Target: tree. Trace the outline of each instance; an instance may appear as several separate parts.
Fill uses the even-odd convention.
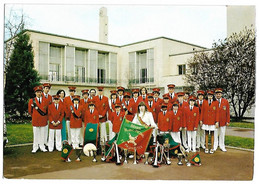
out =
[[[213,44],[213,49],[205,52],[197,52],[188,62],[188,66],[191,70],[186,74],[186,82],[191,85],[204,90],[220,87],[225,90],[226,97],[229,101],[238,121],[242,119],[246,110],[250,109],[255,102],[255,30],[246,28],[239,33],[234,33],[229,37],[224,40],[220,40]]]
[[[8,65],[6,67],[6,80],[4,92],[5,112],[11,115],[17,115],[23,117],[27,109],[28,101],[33,95],[33,89],[36,85],[40,85],[40,78],[37,72],[34,68],[32,45],[33,44],[29,43],[30,38],[27,34],[22,32],[15,37],[14,48],[12,51]]]

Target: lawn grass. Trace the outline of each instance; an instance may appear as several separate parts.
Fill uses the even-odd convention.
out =
[[[31,123],[27,124],[7,124],[7,131],[8,145],[22,144],[27,143],[32,143],[33,141],[33,128],[31,124]]]
[[[225,145],[230,146],[243,148],[250,149],[254,149],[254,139],[252,138],[247,138],[235,136],[225,136]]]
[[[254,123],[246,122],[230,122],[230,125],[228,126],[233,127],[246,128],[250,128],[254,129]]]

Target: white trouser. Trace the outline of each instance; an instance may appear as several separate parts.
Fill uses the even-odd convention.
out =
[[[173,140],[177,143],[181,143],[180,132],[172,132],[170,133]]]
[[[74,149],[78,147],[79,147],[80,135],[81,128],[72,128],[70,129],[71,135],[71,140],[73,148]]]
[[[45,150],[44,141],[44,139],[45,127],[39,127],[33,126],[33,150],[36,151],[37,151],[40,146],[41,151],[42,150]]]
[[[182,129],[182,143],[185,148],[187,148],[188,147],[187,142],[187,132],[183,127]]]
[[[203,149],[205,146],[205,130],[201,129],[201,127],[199,124],[197,131],[196,141],[197,141],[196,147],[199,148],[201,146]]]
[[[194,152],[196,152],[196,132],[198,131],[187,131],[188,143],[188,147],[189,151],[192,150]]]
[[[68,139],[67,140],[70,145],[71,145],[72,141],[71,140],[71,135],[70,122],[69,120],[66,120],[67,131],[68,137],[67,136]]]
[[[47,121],[47,124],[44,128],[44,144],[47,145],[48,145],[48,133],[49,125],[48,127],[49,121]]]
[[[84,122],[82,122],[82,126],[80,132],[80,137],[79,141],[80,145],[83,145],[84,140],[84,136],[85,126]]]
[[[109,140],[111,140],[113,137],[112,129],[112,125],[111,121],[107,121],[107,122],[104,122],[100,123],[100,141],[103,140],[107,141],[107,137],[106,124],[108,123],[109,129],[109,133],[108,131],[109,136]]]
[[[49,135],[48,144],[48,148],[50,152],[54,150],[54,141],[55,139],[55,144],[56,150],[61,151],[62,147],[61,130],[62,129],[49,129]]]
[[[216,130],[214,132],[214,150],[218,150],[217,149],[219,145],[220,149],[225,149],[225,136],[226,126],[222,126],[218,128],[216,128]]]

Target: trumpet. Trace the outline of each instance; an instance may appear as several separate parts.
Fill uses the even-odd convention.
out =
[[[114,142],[115,146],[116,156],[116,165],[120,165],[121,163],[118,149],[118,144],[117,146],[116,142]]]
[[[154,160],[153,167],[157,167],[155,168],[159,167],[158,162],[158,151],[159,143],[157,142],[155,153]]]

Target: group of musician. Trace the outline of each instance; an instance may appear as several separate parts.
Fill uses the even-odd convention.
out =
[[[225,131],[230,121],[229,103],[226,99],[222,97],[223,89],[219,88],[207,91],[199,90],[195,93],[181,92],[176,93],[174,84],[167,85],[169,93],[163,94],[160,99],[160,88],[153,88],[150,94],[144,86],[139,89],[131,89],[131,92],[126,91],[125,88],[120,86],[115,89],[110,91],[110,97],[104,96],[104,87],[100,86],[95,89],[90,90],[86,89],[81,91],[81,96],[75,95],[76,87],[72,86],[69,87],[69,94],[67,97],[64,90],[59,90],[56,95],[52,96],[48,94],[51,87],[51,83],[45,83],[41,86],[34,87],[35,97],[29,100],[28,107],[28,112],[32,116],[33,136],[33,146],[32,153],[36,153],[39,149],[43,152],[57,150],[62,151],[62,141],[67,140],[70,145],[75,149],[84,144],[84,130],[88,123],[99,124],[100,133],[99,134],[100,140],[109,141],[119,132],[121,124],[124,118],[134,123],[153,127],[152,140],[156,143],[156,137],[169,132],[175,142],[179,143],[185,148],[187,152],[196,152],[203,148],[205,152],[213,154],[219,146],[220,150],[226,152],[225,143]],[[209,136],[211,136],[211,146],[209,150]]]

